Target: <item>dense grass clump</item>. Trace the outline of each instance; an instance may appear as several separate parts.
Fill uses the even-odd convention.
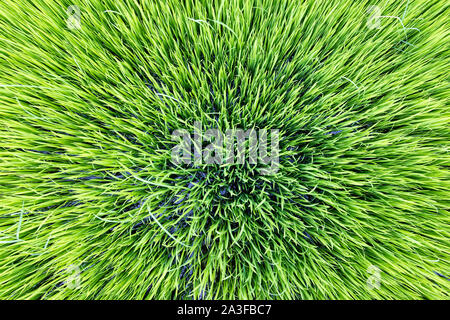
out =
[[[448,68],[449,64],[449,5],[440,0],[382,1],[318,0],[117,1],[109,0],[1,0],[0,13],[0,298],[5,299],[224,299],[420,299],[449,298],[449,154],[450,124]],[[176,165],[171,161],[172,131],[182,128],[192,132],[195,120],[205,128],[280,129],[280,165],[276,174],[261,175],[257,164],[200,164]]]

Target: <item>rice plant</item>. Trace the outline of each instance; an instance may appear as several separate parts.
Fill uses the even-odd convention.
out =
[[[449,141],[450,137],[449,80],[449,3],[437,0],[212,0],[89,0],[1,0],[0,9],[0,299],[449,299],[449,238]],[[279,130],[279,162],[276,172],[261,174],[261,163],[173,163],[174,131],[181,129],[193,134],[196,121],[205,129]]]

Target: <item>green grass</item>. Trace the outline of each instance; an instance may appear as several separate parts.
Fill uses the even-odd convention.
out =
[[[450,230],[449,205],[450,176],[449,171],[450,110],[449,105],[449,5],[440,0],[384,1],[317,0],[121,1],[1,0],[0,9],[0,299],[370,299],[448,299],[450,290],[449,243]],[[280,129],[280,167],[275,175],[259,175],[256,165],[221,165],[175,166],[171,163],[172,131],[181,127],[191,131],[196,120],[206,128]],[[73,4],[81,9],[81,29],[68,29],[66,9]],[[381,7],[380,28],[368,28],[371,4]],[[372,282],[379,269],[379,287],[369,287]]]

